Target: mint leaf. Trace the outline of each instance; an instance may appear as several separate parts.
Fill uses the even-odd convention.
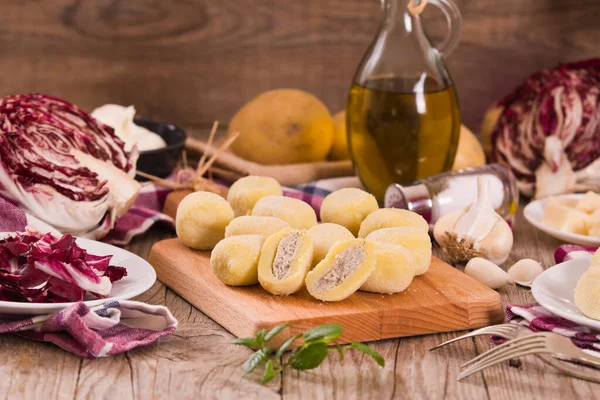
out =
[[[352,342],[349,347],[352,348],[356,349],[363,352],[364,353],[371,356],[377,363],[380,367],[384,367],[385,365],[385,360],[378,352],[364,344],[359,342]]]
[[[304,339],[306,342],[313,341],[325,338],[329,338],[332,340],[338,338],[343,332],[343,327],[337,324],[326,324],[319,326],[315,327],[309,330],[304,333]]]
[[[278,326],[274,328],[264,337],[265,341],[268,341],[278,334],[286,328],[291,325],[290,323],[286,323]]]
[[[286,340],[280,347],[277,351],[275,357],[279,360],[292,343],[297,339],[302,336],[302,334],[298,334],[296,335],[291,337]]]
[[[266,364],[262,379],[261,381],[263,385],[267,383],[273,379],[276,375],[273,364],[273,360],[269,359]]]
[[[288,361],[288,364],[292,362],[293,362],[294,359],[299,352],[305,348],[302,346],[300,346],[291,351]]]
[[[273,352],[273,348],[269,347],[264,347],[251,355],[246,361],[243,365],[243,368],[246,373],[250,373],[257,367],[266,361],[271,353]]]
[[[256,339],[259,344],[259,348],[263,346],[265,342],[265,337],[266,331],[267,330],[263,329],[256,333]]]
[[[232,342],[233,344],[246,346],[247,347],[254,348],[259,347],[259,344],[255,338],[238,338]]]
[[[306,370],[315,368],[319,366],[327,356],[328,352],[328,349],[325,343],[320,342],[311,344],[298,353],[291,363],[292,368],[299,370]]]

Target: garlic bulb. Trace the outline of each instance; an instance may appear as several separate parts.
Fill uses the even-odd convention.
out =
[[[487,286],[493,289],[497,289],[513,282],[508,273],[492,262],[482,258],[477,257],[470,260],[467,264],[464,271],[467,275],[477,280]]]
[[[513,236],[511,228],[505,220],[495,212],[490,199],[488,181],[483,177],[479,177],[477,181],[478,195],[476,202],[464,209],[452,212],[441,217],[434,226],[434,237],[442,249],[444,258],[451,262],[464,262],[476,257],[481,257],[489,260],[497,264],[504,262],[508,256],[513,244]]]
[[[512,266],[508,270],[508,274],[514,282],[522,286],[530,287],[536,277],[544,271],[543,266],[538,262],[532,259],[523,259],[518,261]]]

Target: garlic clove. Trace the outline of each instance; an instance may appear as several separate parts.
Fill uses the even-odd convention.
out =
[[[531,287],[531,285],[537,276],[541,274],[544,270],[543,266],[538,262],[532,259],[523,259],[518,261],[509,268],[508,274],[514,282],[522,286]]]
[[[479,251],[486,255],[487,259],[497,264],[501,264],[506,261],[513,245],[513,237],[512,230],[506,221],[500,217],[496,221],[490,234],[480,241],[479,246]]]
[[[492,230],[496,222],[498,215],[496,214],[489,198],[489,182],[480,176],[477,181],[478,191],[478,197],[475,203],[469,207],[465,213],[458,219],[454,227],[455,232],[460,232],[463,237],[478,238],[485,238]]]
[[[485,285],[493,289],[497,289],[514,282],[507,272],[492,262],[483,258],[477,257],[470,260],[466,265],[464,271],[467,275],[475,279]]]
[[[437,243],[441,245],[445,240],[445,234],[449,231],[455,226],[457,221],[468,209],[468,207],[463,209],[453,211],[443,216],[435,223],[433,231],[433,236]]]

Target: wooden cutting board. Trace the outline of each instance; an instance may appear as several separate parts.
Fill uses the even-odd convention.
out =
[[[239,337],[253,336],[258,330],[289,322],[294,324],[289,330],[290,335],[300,333],[313,326],[325,323],[338,323],[345,328],[342,341],[369,341],[390,338],[469,329],[498,323],[503,320],[504,314],[499,294],[435,257],[427,273],[416,278],[406,291],[401,293],[388,295],[358,292],[341,302],[325,303],[311,297],[305,290],[288,297],[273,296],[265,291],[258,285],[247,287],[229,287],[218,280],[212,273],[209,263],[210,253],[191,250],[180,243],[179,239],[169,239],[157,243],[153,246],[149,260],[161,281],[233,334]]]

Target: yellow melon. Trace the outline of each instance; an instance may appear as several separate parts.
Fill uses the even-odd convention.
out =
[[[346,160],[350,159],[348,147],[347,135],[346,122],[346,111],[342,110],[337,113],[333,116],[334,132],[333,144],[329,155],[329,159],[334,160]]]
[[[458,170],[470,167],[476,167],[485,165],[486,161],[485,154],[481,144],[473,132],[463,125],[461,126],[459,143],[452,170]]]
[[[235,153],[245,159],[266,165],[312,162],[324,160],[331,149],[334,132],[332,117],[326,106],[314,96],[304,91],[293,89],[277,89],[262,93],[243,106],[234,116],[229,125],[229,136],[239,131],[240,135],[231,147]]]

